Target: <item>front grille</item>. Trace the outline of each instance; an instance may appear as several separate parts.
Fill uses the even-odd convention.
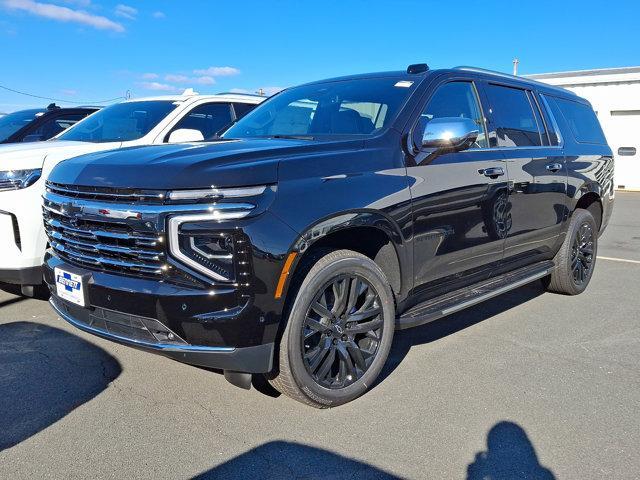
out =
[[[96,187],[68,185],[46,181],[46,191],[66,197],[90,200],[96,200],[108,202],[117,202],[124,203],[139,202],[147,204],[164,204],[166,197],[166,191],[162,190],[152,190],[130,189],[103,187]]]
[[[133,218],[116,219],[109,217],[109,210],[95,207],[96,215],[78,215],[71,211],[63,197],[50,195],[45,197],[43,206],[44,226],[50,245],[61,258],[73,264],[109,271],[155,277],[161,276],[165,267],[165,250],[161,234],[152,222],[143,222],[135,212],[131,212]]]

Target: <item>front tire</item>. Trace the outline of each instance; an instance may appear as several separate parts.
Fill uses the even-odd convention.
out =
[[[361,395],[373,384],[380,373],[387,358],[393,337],[395,322],[395,310],[393,294],[384,274],[377,264],[367,257],[354,251],[338,250],[324,255],[310,268],[295,295],[279,350],[279,372],[268,381],[280,392],[298,401],[317,408],[326,408],[340,405],[353,400]]]
[[[576,209],[573,213],[565,239],[561,248],[554,258],[556,268],[547,280],[547,290],[558,293],[569,295],[576,295],[581,293],[585,290],[589,283],[594,271],[597,253],[598,228],[594,218],[588,210]]]

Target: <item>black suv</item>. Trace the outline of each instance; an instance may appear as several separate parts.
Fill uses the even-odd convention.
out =
[[[63,108],[51,103],[46,109],[31,109],[14,112],[0,117],[0,144],[5,143],[31,142],[47,140],[55,136],[89,115],[100,109],[100,107],[79,107]]]
[[[610,219],[613,203],[613,157],[590,103],[567,91],[525,79],[464,67],[432,71],[420,63],[405,71],[352,76],[291,87],[260,105],[212,143],[154,146],[91,154],[60,163],[50,174],[44,199],[44,220],[51,247],[45,258],[45,277],[52,293],[51,304],[64,319],[90,333],[192,364],[221,369],[230,382],[249,389],[252,374],[264,374],[277,390],[314,407],[336,406],[357,398],[375,382],[386,360],[395,330],[422,325],[535,280],[542,280],[550,291],[573,295],[585,290],[594,271],[598,237]]]

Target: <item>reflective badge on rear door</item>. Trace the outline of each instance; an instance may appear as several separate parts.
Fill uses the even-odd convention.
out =
[[[59,268],[55,268],[54,271],[56,282],[56,289],[58,297],[84,307],[85,306],[84,295],[84,290],[81,276],[76,274],[65,271]]]

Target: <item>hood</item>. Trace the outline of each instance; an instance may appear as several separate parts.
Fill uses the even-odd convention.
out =
[[[119,188],[155,189],[182,189],[265,184],[277,182],[278,163],[283,158],[335,148],[339,142],[312,142],[301,140],[277,139],[247,139],[193,144],[162,145],[128,148],[112,151],[85,155],[63,162],[54,169],[48,178],[53,182],[86,186],[101,186]]]
[[[97,150],[104,150],[118,147],[121,143],[98,143],[67,141],[50,141],[0,145],[0,170],[42,168],[46,157],[55,157],[57,161]]]

